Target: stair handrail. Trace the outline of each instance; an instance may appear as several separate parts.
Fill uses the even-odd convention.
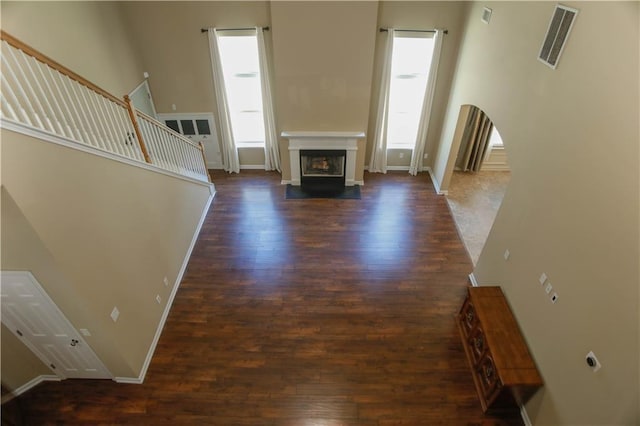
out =
[[[11,35],[4,30],[0,30],[0,39],[7,42],[14,47],[39,60],[39,61],[48,65],[79,83],[99,94],[120,105],[126,108],[127,106],[125,102],[81,76],[74,72],[68,68],[47,56]]]
[[[205,152],[202,143],[197,144],[155,119],[136,109],[128,95],[124,95],[124,100],[117,97],[3,30],[0,30],[0,40],[23,53],[107,100],[95,103],[95,99],[84,99],[71,88],[69,93],[63,83],[63,90],[53,84],[58,93],[54,93],[41,69],[36,68],[45,80],[36,82],[36,90],[27,82],[27,89],[20,89],[20,93],[27,103],[27,107],[32,107],[29,103],[32,97],[44,96],[44,103],[49,111],[45,111],[40,104],[36,103],[44,115],[43,119],[58,118],[68,115],[77,126],[74,130],[80,136],[88,136],[87,131],[91,134],[91,138],[77,137],[73,140],[131,158],[138,159],[165,169],[180,173],[181,167],[177,165],[169,167],[156,161],[150,153],[139,123],[138,118],[142,118],[157,128],[153,133],[170,132],[173,139],[185,144],[199,151],[199,162],[191,155],[188,159],[189,173],[185,174],[190,176],[195,173],[211,182],[206,166]],[[121,108],[122,113],[128,116],[129,123],[125,129],[113,130],[108,123],[101,121],[90,114],[98,110],[103,114],[100,119],[118,122],[117,116],[100,102],[112,102]],[[112,142],[96,139],[96,130],[104,137],[113,136],[117,138]],[[136,139],[140,150],[135,156],[131,157],[133,139]],[[158,145],[162,141],[147,141],[161,148],[164,152],[171,152],[169,148]],[[171,161],[184,162],[179,153],[175,150],[178,155],[171,158]],[[118,146],[118,140],[126,139],[125,143],[129,147]],[[27,68],[33,78],[36,74],[27,63]],[[66,92],[66,99],[58,98],[63,92]],[[28,119],[23,124],[34,126]],[[43,124],[38,121],[42,130],[47,130]],[[56,121],[57,127],[62,130],[61,123]],[[69,134],[69,123],[65,123],[67,132]],[[10,92],[13,101],[19,100]],[[64,102],[71,100],[71,108]],[[49,128],[56,133],[49,120]],[[7,79],[3,78],[3,84],[9,84]],[[59,100],[64,107],[60,109]],[[16,81],[16,72],[12,76]],[[63,130],[60,135],[66,136]],[[72,99],[75,95],[76,104]],[[67,115],[62,110],[66,108]],[[3,98],[3,107],[6,103]]]
[[[155,118],[137,109],[134,109],[134,120],[136,127],[141,133],[141,137],[143,137],[138,118],[141,118],[157,128],[163,132],[170,134],[173,137],[183,143],[198,151],[201,158],[203,169],[199,172],[206,176],[208,181],[211,183],[210,176],[206,168],[206,157],[204,147],[202,142],[195,143],[184,135],[167,126]],[[125,95],[125,99],[129,102],[129,97]]]

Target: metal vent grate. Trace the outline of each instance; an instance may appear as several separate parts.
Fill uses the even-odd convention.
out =
[[[578,10],[561,5],[556,5],[546,36],[539,54],[538,59],[552,68],[555,69],[572,27]]]

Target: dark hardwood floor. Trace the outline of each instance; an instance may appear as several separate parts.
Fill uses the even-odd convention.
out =
[[[42,384],[18,399],[25,424],[261,425],[522,425],[518,411],[483,416],[453,316],[463,301],[472,265],[457,233],[444,198],[436,195],[426,173],[414,178],[405,172],[382,175],[366,174],[361,200],[284,200],[284,189],[276,173],[245,171],[238,175],[212,174],[218,191],[202,230],[143,385],[118,384],[108,381],[69,380]]]

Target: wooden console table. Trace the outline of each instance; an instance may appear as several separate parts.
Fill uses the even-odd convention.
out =
[[[470,366],[483,411],[491,409],[513,407],[524,404],[528,398],[544,383],[529,352],[528,348],[500,287],[469,287],[468,295],[457,317],[457,321],[463,344]]]

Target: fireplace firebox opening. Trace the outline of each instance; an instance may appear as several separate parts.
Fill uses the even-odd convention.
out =
[[[345,188],[345,180],[346,150],[300,150],[300,179],[301,189],[306,192],[342,192]]]

